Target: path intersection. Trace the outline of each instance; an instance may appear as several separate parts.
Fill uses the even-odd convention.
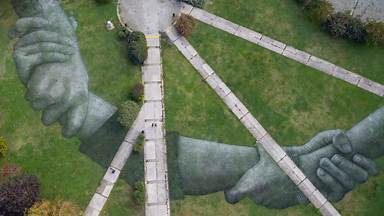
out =
[[[340,215],[332,205],[309,180],[253,115],[205,61],[185,38],[178,34],[173,25],[176,17],[183,13],[209,25],[262,47],[356,86],[379,96],[384,97],[384,86],[334,64],[247,28],[236,24],[198,8],[194,7],[176,0],[119,0],[117,11],[119,19],[123,26],[132,31],[142,31],[146,36],[149,56],[142,67],[142,72],[144,87],[144,104],[141,111],[123,143],[121,145],[112,163],[90,203],[85,213],[86,216],[95,216],[99,215],[107,200],[115,182],[119,178],[120,171],[126,162],[132,151],[132,147],[136,141],[141,131],[144,131],[145,140],[144,149],[144,161],[146,197],[145,208],[145,216],[170,216],[170,210],[167,165],[167,154],[165,140],[164,89],[160,36],[163,32],[190,63],[233,113],[263,147],[279,166],[319,211],[326,216],[335,216]]]

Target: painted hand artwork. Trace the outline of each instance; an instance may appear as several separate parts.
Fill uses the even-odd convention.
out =
[[[116,120],[117,110],[115,106],[110,104],[89,91],[89,82],[87,69],[82,60],[76,34],[77,23],[74,18],[66,15],[57,0],[13,0],[13,6],[19,17],[11,36],[18,39],[14,49],[14,60],[20,80],[27,89],[27,99],[33,109],[41,111],[43,124],[48,125],[58,122],[62,127],[64,137],[78,136],[82,140],[81,151],[104,167],[107,167],[112,155],[94,154],[110,146],[116,146],[123,142],[126,131]],[[181,199],[186,195],[203,195],[223,191],[228,202],[233,204],[247,197],[264,207],[280,209],[300,204],[308,203],[308,199],[279,167],[260,144],[253,148],[219,143],[185,137],[170,131],[166,137],[168,153],[169,194],[172,199]],[[378,171],[373,160],[384,156],[384,108],[381,108],[356,125],[348,131],[334,130],[321,132],[304,145],[299,144],[284,149],[287,154],[327,199],[332,202],[337,202],[358,185],[367,181],[368,177],[377,175]],[[143,178],[141,157],[129,157],[124,173],[137,173],[124,179],[131,184],[137,179]]]

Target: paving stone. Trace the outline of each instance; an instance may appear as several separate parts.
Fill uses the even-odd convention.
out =
[[[105,197],[109,197],[110,194],[113,188],[114,184],[111,183],[104,180],[102,180],[102,181],[99,187],[98,187],[96,192],[100,194]]]
[[[271,38],[264,35],[261,39],[262,42],[265,42],[279,48],[284,49],[286,48],[286,44],[283,43]]]
[[[237,31],[239,27],[240,26],[236,24],[220,17],[217,17],[215,21],[212,26],[216,27],[217,28],[227,32],[231,34],[235,34]]]
[[[160,47],[160,42],[159,38],[154,38],[153,36],[151,37],[146,37],[147,45],[149,47]],[[160,37],[160,35],[157,36]]]
[[[191,49],[191,47],[184,37],[182,37],[180,38],[174,42],[174,43],[179,50],[185,57],[188,60],[192,59],[197,53],[197,52],[193,50],[195,49]],[[188,47],[190,48],[187,48]]]
[[[113,167],[117,169],[122,170],[127,160],[131,153],[133,148],[133,144],[124,141],[121,145],[113,160],[111,164],[111,167]]]
[[[203,69],[202,68],[203,64],[205,64],[204,60],[198,55],[195,56],[189,61],[196,70],[201,74]]]
[[[325,197],[316,189],[312,194],[312,195],[308,197],[308,198],[314,206],[318,209],[324,205],[327,201]]]
[[[101,212],[91,207],[87,207],[86,212],[85,210],[84,216],[99,216],[100,213]]]
[[[322,59],[318,58],[314,56],[311,56],[307,64],[309,66],[326,73],[330,75],[333,75],[333,72],[336,66],[333,64],[329,62]]]
[[[175,27],[171,26],[173,27],[168,28],[165,33],[166,33],[167,36],[172,43],[179,39],[181,36],[177,31]]]
[[[156,166],[157,166],[156,162],[145,162],[145,169],[146,177],[145,175],[146,179],[144,180],[149,181],[154,181],[158,180],[157,175],[157,170]]]
[[[262,139],[258,141],[264,148],[273,159],[274,161],[278,162],[284,158],[287,154],[284,151],[269,134],[266,134]]]
[[[247,109],[241,101],[231,92],[231,93],[227,95],[224,99],[224,101],[227,105],[237,117],[238,119],[242,119],[245,115],[249,113],[248,109]]]
[[[143,81],[144,83],[149,82],[161,82],[162,78],[161,80],[162,66],[160,65],[147,65],[149,66],[144,66],[142,67],[143,75]]]
[[[258,140],[259,140],[265,136],[267,135],[267,133],[265,129],[262,126],[254,117],[251,113],[248,113],[248,114],[244,116],[241,120],[241,121],[255,138]]]
[[[217,18],[218,17],[214,15],[203,10],[196,8],[195,8],[191,11],[190,15],[196,19],[201,21],[210,25],[213,25],[215,22]]]
[[[117,180],[120,174],[120,171],[115,168],[111,167],[109,167],[108,170],[104,176],[103,179],[104,180],[114,184]]]
[[[235,34],[235,35],[248,41],[253,43],[258,44],[263,35],[257,32],[251,30],[247,28],[240,26]]]
[[[105,204],[107,200],[106,198],[101,195],[97,193],[95,193],[89,205],[89,207],[90,207],[95,210],[100,212]]]
[[[149,204],[154,204],[158,203],[157,188],[157,183],[147,183],[146,185],[145,183],[146,193],[146,202]]]
[[[161,84],[155,83],[149,83],[144,85],[144,100],[147,101],[152,101],[156,100],[158,101],[162,100],[162,93]]]
[[[282,54],[283,55],[289,58],[299,62],[303,64],[306,64],[308,61],[311,55],[305,52],[301,51],[289,46],[287,46]]]
[[[145,130],[144,128],[145,138],[147,140],[159,140],[164,138],[164,134],[162,129],[161,129],[163,126],[162,122],[155,122],[157,126],[155,127],[154,125],[152,128],[152,123],[154,122],[145,122]]]
[[[353,73],[343,68],[336,66],[333,74],[335,77],[345,81],[354,85],[357,85],[359,82],[361,78],[361,76]]]
[[[191,12],[194,8],[192,5],[184,3],[182,3],[181,9],[181,13],[188,14],[192,13]]]
[[[258,45],[259,45],[267,49],[277,53],[280,54],[282,54],[284,50],[284,48],[282,48],[278,46],[277,46],[272,42],[268,39],[263,39],[267,36],[263,36],[259,42],[258,41]]]
[[[339,212],[334,208],[330,202],[327,202],[319,209],[323,216],[341,216]]]
[[[147,65],[160,65],[161,63],[161,57],[160,50],[159,48],[155,48],[149,47],[148,50],[148,56],[144,64]]]
[[[368,91],[380,96],[384,96],[384,86],[380,84],[370,80],[362,77],[360,80],[359,84],[358,82],[358,87],[362,88]]]
[[[145,215],[148,216],[164,216],[169,215],[168,213],[168,209],[167,205],[163,204],[164,205],[152,205],[148,206],[148,204],[145,209]]]
[[[146,141],[144,144],[144,159],[145,161],[150,160],[156,160],[156,145],[154,141]]]
[[[160,101],[156,101],[152,102],[149,102],[145,103],[143,109],[144,107],[144,111],[145,115],[144,118],[146,121],[151,120],[157,120],[161,121],[163,118],[162,106],[162,102]]]
[[[298,185],[307,178],[305,176],[301,171],[291,159],[287,156],[278,162],[278,164],[283,171],[285,171],[285,172],[296,185]]]
[[[216,88],[214,88],[217,93],[221,98],[225,98],[231,91],[223,81],[219,78],[217,80],[217,84]]]
[[[311,183],[309,179],[305,179],[305,180],[301,182],[298,186],[299,188],[303,193],[306,197],[307,197],[311,196],[316,189],[316,187]]]
[[[209,76],[206,80],[206,81],[211,88],[215,89],[219,83],[218,82],[219,79],[217,75],[215,74],[213,74]]]

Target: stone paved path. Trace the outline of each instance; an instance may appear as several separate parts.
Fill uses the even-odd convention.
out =
[[[383,97],[384,95],[384,85],[381,84],[368,79],[360,75],[347,70],[332,63],[290,46],[254,31],[236,24],[198,8],[195,8],[187,4],[183,4],[180,12],[190,15],[196,19],[207,24],[241,38],[270,50],[286,57],[330,75],[377,95]]]
[[[343,11],[341,12],[348,11],[353,11],[353,15],[357,17],[361,17],[364,20],[369,20],[371,19],[384,22],[384,1],[382,0],[329,0],[332,4],[336,11]]]
[[[160,43],[160,35],[156,33],[146,35],[148,47],[148,57],[142,68],[144,87],[144,131],[145,137],[144,154],[145,184],[146,192],[145,215],[148,216],[166,216],[170,215],[170,208],[168,182],[167,164],[167,160],[164,125],[165,121],[164,108],[164,98],[163,79]]]
[[[110,166],[107,170],[96,192],[92,198],[83,216],[98,216],[103,208],[115,184],[119,177],[120,173],[127,161],[133,150],[133,146],[136,142],[144,126],[144,112],[143,107],[138,116],[132,125],[125,138],[114,157],[112,162]]]
[[[336,216],[340,215],[332,205],[316,188],[283,150],[250,112],[245,106],[219,77],[209,65],[201,58],[197,52],[189,43],[186,39],[178,34],[174,28],[171,28],[166,32],[170,40],[199,73],[207,83],[217,94],[248,130],[263,147],[284,172],[285,172],[304,194],[321,213],[326,216]]]

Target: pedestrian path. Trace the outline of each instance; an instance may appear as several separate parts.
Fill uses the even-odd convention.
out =
[[[121,171],[126,163],[132,152],[134,144],[136,143],[137,139],[142,131],[144,126],[144,109],[142,108],[132,126],[128,132],[123,142],[116,153],[110,166],[107,170],[96,192],[93,196],[90,202],[85,211],[84,216],[98,216],[102,210],[115,184],[119,177]]]
[[[299,188],[304,194],[321,213],[326,216],[336,216],[340,215],[328,200],[322,195],[299,168],[295,164],[286,153],[276,142],[272,137],[249,111],[245,106],[219,77],[209,65],[201,58],[197,52],[189,43],[185,38],[180,36],[173,27],[167,30],[166,33],[170,40],[199,73],[205,81],[217,94],[241,122],[263,147],[279,166]]]
[[[167,166],[167,160],[165,136],[164,123],[164,100],[163,78],[160,43],[160,36],[157,32],[156,34],[146,34],[148,50],[148,57],[142,68],[144,87],[144,133],[145,137],[144,152],[145,185],[146,191],[145,214],[147,216],[170,216],[170,211],[169,192]]]
[[[358,74],[352,72],[327,61],[290,46],[254,31],[234,23],[203,10],[184,3],[181,10],[182,13],[187,14],[202,22],[241,38],[279,54],[298,62],[318,70],[332,76],[345,81],[360,88],[382,97],[384,96],[384,85],[381,84],[368,79]]]

